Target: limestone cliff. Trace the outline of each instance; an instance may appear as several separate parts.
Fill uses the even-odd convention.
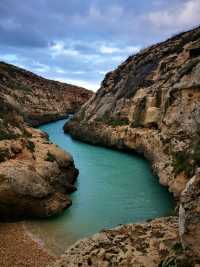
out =
[[[107,74],[98,91],[81,109],[73,119],[63,128],[75,138],[88,142],[142,153],[151,161],[154,172],[159,176],[160,183],[168,187],[180,204],[179,228],[181,240],[184,248],[189,248],[192,255],[199,258],[200,245],[198,240],[200,240],[199,182],[200,148],[200,27],[190,31],[182,33],[166,41],[145,49],[135,55],[131,56],[115,70]]]
[[[31,73],[13,66],[4,63],[0,63],[0,220],[11,220],[29,217],[47,217],[58,214],[71,205],[71,201],[68,194],[76,190],[74,183],[78,174],[78,170],[74,166],[73,158],[68,154],[49,141],[47,135],[39,130],[31,128],[31,125],[35,125],[59,118],[77,110],[91,95],[90,91],[74,86],[46,80]]]
[[[24,116],[26,121],[32,125],[36,125],[54,120],[60,118],[64,117],[70,113],[74,113],[78,111],[83,103],[84,104],[92,95],[92,92],[83,88],[76,86],[59,82],[46,79],[25,70],[12,65],[0,62],[0,89],[2,93],[6,96],[8,101],[14,105],[20,107],[21,112]]]

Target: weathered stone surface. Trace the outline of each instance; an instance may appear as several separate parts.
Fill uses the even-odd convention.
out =
[[[78,171],[74,165],[73,159],[70,154],[62,150],[48,140],[48,136],[39,130],[31,128],[27,123],[28,122],[34,125],[67,115],[70,112],[76,111],[90,96],[91,92],[82,88],[51,81],[44,79],[24,70],[18,68],[4,63],[0,63],[0,220],[12,220],[29,217],[47,217],[58,214],[71,205],[71,201],[68,194],[76,190],[74,183],[78,175]]]
[[[88,101],[71,121],[63,129],[75,138],[88,142],[142,153],[151,161],[154,172],[159,176],[159,180],[162,185],[167,186],[181,205],[180,229],[181,239],[185,247],[193,247],[191,251],[192,255],[200,259],[200,245],[198,241],[200,229],[199,227],[198,190],[199,185],[197,171],[200,164],[200,56],[199,52],[200,42],[200,27],[178,35],[164,42],[145,49],[136,55],[130,57],[115,70],[106,75],[98,92]],[[196,177],[190,190],[186,187],[194,175]]]
[[[181,249],[176,251],[176,246],[179,246],[180,242],[178,239],[178,225],[177,218],[173,217],[163,218],[154,220],[148,223],[138,224],[131,224],[122,226],[109,230],[105,230],[91,237],[79,241],[69,248],[56,263],[49,266],[50,267],[75,267],[80,266],[87,267],[91,266],[96,267],[100,267],[104,266],[115,267],[119,266],[128,267],[144,266],[153,267],[158,266],[162,260],[179,256],[182,254]]]
[[[199,259],[200,239],[200,230],[199,232],[200,226],[200,169],[198,169],[195,174],[189,182],[188,182],[186,187],[182,193],[181,198],[181,205],[179,209],[180,219],[180,232],[182,240],[182,242],[185,248],[188,248],[188,252],[189,256],[194,254],[196,258]]]
[[[47,136],[40,131],[30,128],[22,128],[22,130],[26,130],[30,134],[28,138],[22,135],[19,136],[15,139],[6,139],[0,140],[0,154],[1,158],[0,169],[0,220],[10,220],[29,217],[48,217],[60,213],[72,204],[69,198],[67,193],[73,192],[75,188],[73,185],[79,172],[75,168],[72,157],[68,154],[49,142]]]

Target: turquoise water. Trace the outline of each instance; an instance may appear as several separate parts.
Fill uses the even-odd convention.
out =
[[[122,224],[142,221],[153,218],[168,215],[173,211],[173,203],[172,198],[167,189],[159,185],[158,178],[153,175],[149,164],[145,159],[139,156],[90,145],[74,140],[68,135],[64,134],[62,128],[66,120],[60,120],[60,121],[49,123],[40,127],[40,129],[48,133],[51,141],[55,143],[65,150],[70,151],[74,158],[75,164],[80,172],[77,183],[77,191],[70,196],[74,204],[60,216],[49,220],[41,220],[28,223],[31,230],[44,240],[47,246],[57,253],[61,253],[67,247],[79,239],[102,230],[104,228],[113,227]]]

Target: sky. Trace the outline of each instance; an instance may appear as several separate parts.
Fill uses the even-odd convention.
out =
[[[162,41],[176,33],[190,29],[200,24],[200,0],[27,0],[23,1],[15,0],[0,0],[0,61],[11,63],[29,70],[44,77],[82,86],[95,91],[99,88],[102,80],[107,72],[113,70],[129,56],[152,44]]]

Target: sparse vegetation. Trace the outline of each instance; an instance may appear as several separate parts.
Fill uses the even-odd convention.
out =
[[[172,256],[170,257],[169,257],[164,260],[162,260],[158,266],[159,267],[192,267],[193,265],[190,261],[190,259],[186,259],[185,257],[178,257]]]
[[[0,150],[0,162],[4,162],[9,156],[9,150],[7,149],[3,149],[5,150]]]
[[[129,122],[127,118],[122,118],[124,119],[118,118],[113,118],[106,114],[100,118],[97,118],[96,121],[98,123],[103,123],[109,125],[113,127],[122,126],[129,124]]]
[[[191,176],[193,175],[193,167],[190,163],[189,161],[188,154],[186,152],[182,151],[175,153],[174,156],[173,166],[174,170],[176,176],[177,175],[182,172],[185,172],[186,175],[190,177]]]
[[[183,248],[181,243],[179,242],[178,242],[174,244],[172,248],[172,250],[176,252],[178,254],[183,252]]]
[[[15,139],[19,137],[20,136],[10,131],[8,131],[0,129],[0,142],[2,140],[9,139],[7,140]]]
[[[189,61],[186,65],[183,65],[185,66],[181,68],[179,72],[180,78],[184,76],[185,75],[190,74],[195,66],[198,64],[198,60],[193,60]]]
[[[53,162],[56,160],[55,156],[51,153],[48,151],[46,161]]]
[[[174,158],[173,165],[175,173],[175,175],[176,175],[182,172],[186,172],[185,173],[188,177],[192,177],[190,176],[194,175],[194,171],[197,166],[200,166],[200,140],[196,141],[198,142],[194,142],[193,146],[190,150],[192,151],[181,151],[174,153]]]
[[[32,141],[28,140],[26,147],[27,145],[27,147],[31,152],[35,152],[35,145]]]
[[[128,120],[126,119],[122,119],[124,120],[120,119],[122,120],[118,119],[111,120],[113,119],[111,119],[109,123],[110,125],[114,127],[119,126],[123,126],[128,124]]]
[[[197,166],[200,166],[200,140],[198,140],[196,144],[194,146],[193,155],[193,159],[194,161]]]

